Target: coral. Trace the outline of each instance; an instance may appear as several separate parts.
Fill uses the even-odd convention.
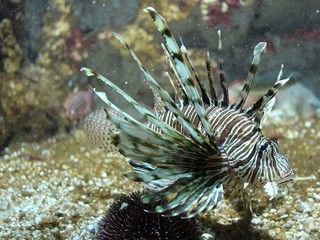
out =
[[[214,27],[222,23],[226,25],[230,25],[232,22],[232,15],[233,11],[242,7],[246,7],[251,5],[256,2],[252,0],[203,0],[200,5],[201,11],[202,17],[203,15],[203,20],[207,21],[209,27],[213,28]]]
[[[194,219],[182,219],[179,217],[164,217],[155,213],[148,213],[144,211],[145,208],[152,207],[150,204],[145,205],[140,202],[139,197],[141,193],[135,192],[128,195],[122,195],[119,200],[115,201],[110,207],[106,215],[102,219],[99,224],[99,230],[95,237],[96,240],[103,240],[142,239],[168,239],[172,240],[179,239],[198,239],[201,233],[199,228],[196,224]]]
[[[21,57],[21,51],[12,33],[16,26],[11,27],[10,20],[3,20],[0,27],[0,38],[4,39],[3,44],[0,49],[3,59],[2,64],[5,71],[1,75],[1,79],[7,79],[1,83],[1,105],[6,125],[16,138],[21,138],[24,140],[38,139],[56,133],[60,126],[66,122],[63,112],[63,101],[67,95],[66,81],[73,72],[70,62],[69,54],[65,49],[65,39],[70,36],[70,28],[72,21],[70,14],[70,7],[65,0],[50,0],[47,10],[42,23],[41,36],[39,40],[39,52],[37,52],[37,58],[33,64],[27,64],[24,66],[20,66]],[[24,63],[29,62],[26,58]]]
[[[71,63],[72,67],[77,70],[80,68],[80,64],[83,60],[83,59],[88,57],[89,52],[89,48],[94,44],[94,40],[85,38],[82,34],[78,29],[73,29],[71,32],[70,36],[68,36],[65,40],[65,53],[69,56]]]
[[[239,0],[226,0],[228,1],[221,0],[217,0],[219,1],[214,1],[214,3],[208,5],[208,14],[207,12],[208,18],[208,26],[210,27],[214,27],[219,24],[222,23],[226,25],[227,25],[231,24],[232,18],[231,20],[231,16],[233,9],[237,9],[241,6]]]
[[[22,56],[22,52],[18,43],[17,42],[16,38],[13,33],[11,21],[8,19],[3,19],[0,24],[0,59],[1,68],[7,73],[13,73],[19,71]]]
[[[43,25],[41,37],[41,47],[39,56],[38,63],[44,66],[49,66],[53,64],[57,65],[61,62],[67,62],[68,56],[65,50],[66,40],[70,35],[71,24],[72,20],[70,14],[70,6],[63,0],[55,1],[51,0],[49,4],[50,6],[49,10],[46,14],[43,21]]]
[[[1,74],[0,78],[4,78],[7,80],[2,82],[2,86],[0,90],[1,98],[2,96],[1,102],[6,124],[11,131],[18,137],[22,137],[29,140],[38,138],[55,133],[58,127],[58,120],[59,116],[57,111],[60,107],[56,99],[61,97],[55,91],[52,84],[48,85],[44,79],[49,79],[52,81],[59,81],[52,71],[37,67],[31,67],[30,73],[33,78],[28,78],[27,73],[25,76],[22,69],[20,74]],[[52,111],[52,109],[56,109],[56,111]]]

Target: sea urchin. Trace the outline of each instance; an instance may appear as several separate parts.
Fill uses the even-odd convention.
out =
[[[135,192],[128,195],[123,195],[111,205],[105,216],[100,220],[98,231],[95,237],[96,240],[116,240],[133,239],[131,240],[140,239],[138,240],[147,239],[173,240],[178,239],[198,239],[201,234],[201,232],[194,219],[181,219],[181,217],[164,217],[157,213],[148,213],[143,210],[154,207],[153,204],[146,204],[141,203],[139,198],[142,194],[139,192]]]

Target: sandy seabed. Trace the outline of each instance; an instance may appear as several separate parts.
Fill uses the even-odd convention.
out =
[[[93,239],[97,224],[110,203],[121,194],[140,189],[140,186],[125,179],[123,175],[130,169],[123,157],[119,155],[107,155],[100,149],[95,148],[87,142],[81,130],[77,130],[73,136],[61,135],[39,143],[19,143],[11,144],[0,158],[0,239]],[[287,196],[269,201],[266,194],[258,192],[253,197],[255,217],[250,221],[243,221],[228,200],[224,201],[218,209],[213,210],[205,215],[196,218],[206,236],[210,235],[215,239],[227,240],[234,239],[320,239],[320,120],[291,120],[289,121],[272,123],[267,126],[264,132],[269,136],[279,138],[280,146],[280,152],[287,154],[295,170],[296,175],[291,192]]]

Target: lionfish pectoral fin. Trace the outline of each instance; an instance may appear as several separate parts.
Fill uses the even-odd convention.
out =
[[[178,194],[175,198],[183,199],[181,201],[174,200],[169,202],[167,206],[161,207],[161,205],[157,206],[155,212],[163,212],[164,208],[167,215],[183,215],[187,217],[193,216],[217,205],[222,200],[222,186],[223,178],[227,172],[227,168],[223,163],[218,152],[213,148],[203,142],[202,144],[195,144],[193,140],[171,129],[163,122],[159,119],[153,119],[149,112],[148,117],[158,126],[166,131],[166,135],[161,134],[142,124],[118,108],[110,102],[104,92],[99,92],[94,89],[95,93],[111,108],[119,113],[122,117],[117,117],[110,114],[108,117],[121,130],[117,136],[117,145],[123,155],[141,162],[129,161],[134,170],[126,175],[129,179],[143,183],[155,191],[156,185],[160,185],[162,190],[144,198],[142,202],[158,201],[166,199]],[[209,161],[217,161],[214,165],[215,169],[219,166],[218,170],[211,171],[210,175],[203,177],[202,172],[198,173],[194,167],[201,165],[207,156],[211,156],[215,153],[215,159]],[[118,92],[135,106],[135,102],[128,98],[119,89],[113,88]],[[90,70],[89,74],[93,73],[101,79],[102,77]],[[141,112],[145,111],[138,106],[136,106]],[[105,83],[109,82],[105,79]]]
[[[188,180],[188,184],[185,184],[183,179],[179,179],[173,184],[169,187],[163,190],[148,195],[142,196],[142,201],[145,203],[155,202],[160,201],[171,196],[168,202],[163,203],[157,206],[153,209],[148,209],[149,212],[153,212],[162,213],[163,216],[170,217],[179,215],[183,218],[189,218],[193,217],[198,214],[206,212],[218,206],[221,202],[223,198],[223,179],[212,179],[215,177],[208,176],[200,177],[193,179],[193,181]]]
[[[102,109],[98,109],[88,115],[85,119],[83,130],[90,143],[103,149],[107,153],[117,153],[119,149],[117,147],[116,141],[114,141],[114,132],[117,132],[118,130],[112,121],[111,121],[106,118],[106,112]],[[109,114],[115,114],[117,113],[111,112]]]

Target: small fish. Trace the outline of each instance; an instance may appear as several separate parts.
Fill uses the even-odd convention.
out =
[[[278,152],[278,144],[276,140],[265,137],[261,131],[267,116],[275,101],[275,95],[279,90],[290,78],[282,79],[282,66],[275,85],[254,103],[246,108],[243,107],[247,98],[261,58],[266,49],[266,42],[259,42],[254,49],[253,58],[246,82],[239,96],[234,103],[230,103],[227,84],[223,66],[221,37],[219,32],[219,73],[223,97],[219,98],[213,84],[209,52],[206,61],[209,84],[209,92],[205,87],[195,69],[184,45],[179,48],[177,43],[163,17],[157,13],[155,9],[149,7],[144,10],[150,14],[156,27],[163,37],[162,47],[167,58],[171,71],[171,75],[167,74],[173,88],[175,95],[174,99],[165,91],[144,67],[138,58],[121,36],[113,34],[128,50],[144,74],[147,83],[153,92],[156,100],[154,112],[150,111],[128,95],[121,89],[103,76],[88,68],[81,69],[88,76],[94,76],[102,81],[126,100],[147,120],[147,124],[142,124],[108,100],[107,93],[92,89],[105,102],[108,108],[104,110],[106,118],[116,126],[117,130],[113,132],[111,141],[128,160],[133,169],[126,174],[127,178],[137,182],[141,182],[151,192],[140,197],[143,203],[157,203],[155,208],[149,211],[160,213],[166,216],[180,216],[184,218],[189,218],[206,212],[218,206],[223,199],[225,190],[231,190],[245,192],[249,189],[264,188],[271,199],[277,195],[279,187],[286,186],[292,180],[294,172],[287,158]],[[168,199],[168,203],[162,203],[163,199]],[[116,114],[110,113],[111,108]]]
[[[64,103],[65,113],[67,119],[71,126],[74,126],[75,123],[83,117],[90,112],[92,104],[93,104],[93,92],[90,88],[89,90],[85,90],[76,92],[69,95],[65,101]]]

